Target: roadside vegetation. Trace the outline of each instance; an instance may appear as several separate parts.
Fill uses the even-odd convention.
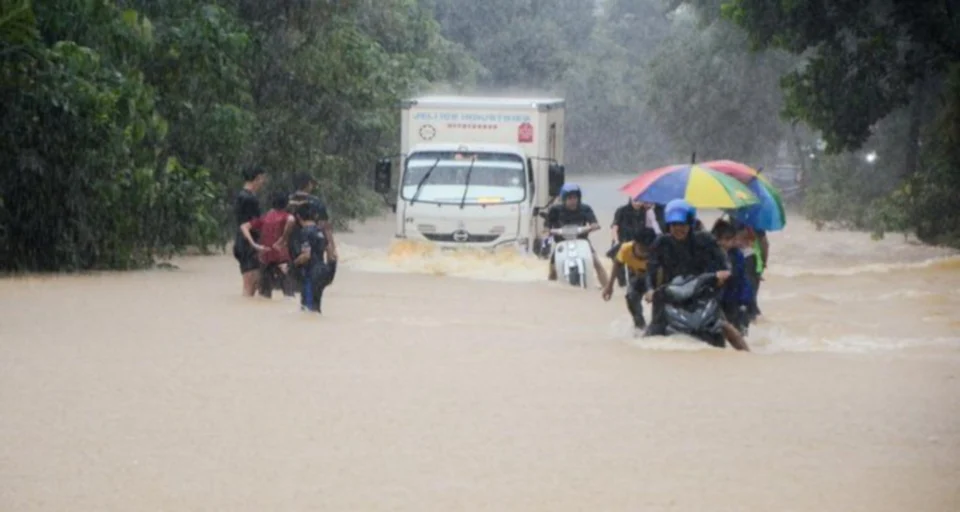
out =
[[[275,187],[287,187],[291,174],[306,170],[318,176],[322,195],[340,221],[372,214],[380,205],[368,186],[375,158],[396,151],[398,98],[426,92],[516,91],[562,95],[568,100],[567,167],[598,172],[631,172],[696,155],[703,159],[724,157],[764,166],[775,165],[782,145],[804,171],[804,212],[819,222],[875,231],[909,231],[925,242],[960,245],[960,69],[960,14],[941,1],[876,0],[865,10],[862,2],[838,2],[833,10],[820,10],[821,2],[609,0],[598,2],[575,0],[333,0],[0,0],[0,271],[138,268],[188,247],[221,247],[231,234],[230,196],[240,185],[240,169],[257,164],[269,170]]]

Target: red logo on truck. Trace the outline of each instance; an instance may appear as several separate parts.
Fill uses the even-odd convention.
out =
[[[518,130],[518,143],[529,143],[533,142],[534,136],[534,129],[532,124],[525,122],[520,124]]]

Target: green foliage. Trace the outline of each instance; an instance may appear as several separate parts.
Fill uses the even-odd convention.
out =
[[[716,22],[720,3],[698,2],[700,18],[681,12],[671,13],[663,0],[608,0],[597,2],[558,0],[493,0],[485,3],[462,0],[434,0],[435,12],[445,36],[459,43],[484,67],[478,81],[482,92],[558,93],[567,99],[566,162],[569,168],[590,172],[635,171],[669,161],[686,160],[691,153],[763,163],[773,157],[790,128],[777,117],[784,101],[778,87],[779,76],[797,61],[783,51],[750,56],[746,36],[726,22]]]
[[[470,82],[478,70],[461,48],[440,37],[438,22],[414,0],[355,2],[144,0],[47,0],[33,4],[24,0],[0,0],[0,88],[4,123],[0,133],[0,269],[39,270],[138,267],[187,247],[222,243],[232,231],[229,199],[240,184],[240,169],[251,162],[265,166],[277,187],[288,191],[291,174],[306,171],[318,176],[321,190],[340,221],[374,211],[376,204],[366,185],[368,171],[375,159],[397,145],[396,99],[435,82]]]
[[[270,171],[277,186],[287,188],[293,173],[308,171],[318,178],[320,193],[340,220],[369,214],[377,203],[367,187],[369,171],[378,157],[396,151],[398,130],[397,100],[433,80],[445,79],[452,68],[447,60],[435,57],[448,48],[438,39],[436,23],[411,0],[392,0],[382,5],[385,9],[333,8],[320,3],[306,4],[295,2],[284,12],[252,11],[259,23],[286,27],[281,31],[258,34],[254,61],[258,63],[258,73],[251,78],[259,131],[253,146],[253,157]],[[322,24],[291,24],[290,19],[323,20]]]
[[[786,100],[784,115],[792,121],[801,121],[820,131],[830,153],[877,147],[878,164],[869,176],[857,169],[865,164],[857,163],[853,169],[821,169],[823,183],[814,183],[808,195],[808,210],[818,218],[852,223],[857,227],[873,229],[878,235],[890,230],[912,230],[924,241],[960,243],[960,203],[954,200],[960,192],[960,154],[957,150],[960,101],[960,10],[953,3],[934,0],[847,0],[833,3],[826,10],[821,2],[810,0],[732,0],[722,7],[724,15],[746,30],[755,49],[780,48],[806,57],[805,65],[787,74],[782,82]],[[839,199],[848,203],[841,208],[829,206]]]
[[[529,88],[541,91],[547,90],[556,91],[555,85],[562,75],[577,62],[577,53],[585,47],[590,38],[594,23],[592,2],[576,0],[491,0],[480,2],[469,0],[434,0],[433,11],[446,37],[461,44],[484,68],[479,84],[485,88]]]
[[[0,182],[0,197],[4,198],[0,260],[4,269],[45,269],[129,268],[147,263],[152,255],[193,240],[183,234],[185,230],[200,231],[214,227],[197,217],[210,207],[211,199],[204,189],[210,185],[202,176],[194,176],[186,184],[176,168],[168,168],[155,175],[153,154],[145,146],[145,141],[160,138],[162,126],[154,111],[154,94],[138,73],[122,73],[110,67],[98,52],[71,42],[58,42],[49,48],[36,50],[37,58],[19,62],[18,86],[10,90],[4,82],[3,129],[0,133],[0,148],[17,148],[17,152],[5,151],[0,156],[5,174]]]
[[[635,170],[682,159],[695,150],[700,158],[728,158],[770,166],[784,140],[802,157],[808,180],[805,208],[813,218],[876,232],[912,230],[926,241],[960,243],[960,112],[960,15],[949,1],[843,0],[829,6],[815,0],[600,0],[375,0],[340,2],[292,0],[0,0],[0,170],[0,270],[134,268],[188,247],[222,244],[233,232],[230,206],[244,166],[255,163],[268,169],[272,188],[288,191],[293,173],[312,172],[338,223],[373,212],[379,206],[367,183],[375,159],[397,152],[399,121],[395,102],[404,96],[431,91],[563,95],[567,100],[567,167],[589,171]],[[811,148],[816,132],[828,143],[825,154]],[[861,157],[873,150],[878,158],[871,164]]]
[[[879,155],[875,163],[867,163],[862,154],[847,153],[840,155],[819,154],[807,175],[807,189],[804,200],[804,213],[812,220],[818,223],[836,223],[846,228],[857,229],[870,229],[877,227],[872,222],[873,213],[863,205],[869,205],[884,198],[895,189],[896,182],[885,175],[883,168],[883,161]]]
[[[690,20],[679,19],[672,35],[654,60],[649,71],[649,102],[661,129],[684,155],[696,151],[700,159],[727,158],[761,165],[774,159],[780,142],[787,137],[789,127],[777,117],[784,103],[777,88],[778,77],[794,63],[794,59],[781,52],[749,53],[745,35],[724,21],[714,21],[705,27]]]
[[[576,62],[565,71],[560,81],[569,106],[568,112],[567,163],[573,168],[589,171],[637,172],[648,162],[659,162],[670,158],[672,143],[659,128],[648,100],[648,78],[651,60],[664,40],[670,35],[671,26],[661,11],[662,7],[657,0],[628,1],[617,0],[604,3],[589,39],[578,52]]]
[[[35,17],[29,0],[0,0],[0,37],[4,52],[9,52],[22,48],[37,39],[38,35]]]
[[[929,144],[924,147],[921,164],[923,171],[910,176],[894,198],[899,201],[909,220],[909,225],[923,241],[960,247],[960,204],[957,200],[960,195],[960,62],[952,66],[945,81],[943,96],[944,103],[928,134]]]
[[[575,0],[492,0],[486,3],[463,0],[434,0],[434,12],[445,36],[467,51],[482,67],[476,75],[477,87],[463,86],[459,89],[469,92],[518,94],[556,94],[567,99],[566,162],[568,168],[591,172],[635,170],[645,155],[653,153],[663,156],[665,142],[655,130],[645,107],[643,88],[644,65],[669,28],[659,10],[659,0],[613,0],[602,3],[603,11],[596,11],[595,3]]]
[[[655,130],[645,102],[643,68],[629,64],[634,55],[616,42],[614,34],[598,31],[585,50],[583,61],[579,66],[569,69],[563,77],[566,92],[565,96],[570,106],[567,114],[568,122],[566,146],[568,154],[567,163],[573,168],[595,171],[622,171],[638,170],[639,162],[646,159],[668,158],[667,143]]]

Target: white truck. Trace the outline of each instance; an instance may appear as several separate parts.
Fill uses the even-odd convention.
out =
[[[396,237],[433,242],[444,248],[492,248],[515,244],[524,250],[539,252],[543,222],[541,213],[557,195],[564,182],[563,152],[564,128],[564,100],[555,98],[522,98],[429,96],[402,101],[400,172],[394,190],[392,164],[397,157],[381,159],[377,164],[374,175],[374,189],[385,197],[396,213]],[[395,189],[395,203],[388,199]]]

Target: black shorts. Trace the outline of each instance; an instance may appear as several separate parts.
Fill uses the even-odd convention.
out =
[[[257,253],[245,238],[239,237],[235,241],[233,251],[235,259],[238,261],[241,274],[245,274],[252,271],[258,270],[262,267]]]

